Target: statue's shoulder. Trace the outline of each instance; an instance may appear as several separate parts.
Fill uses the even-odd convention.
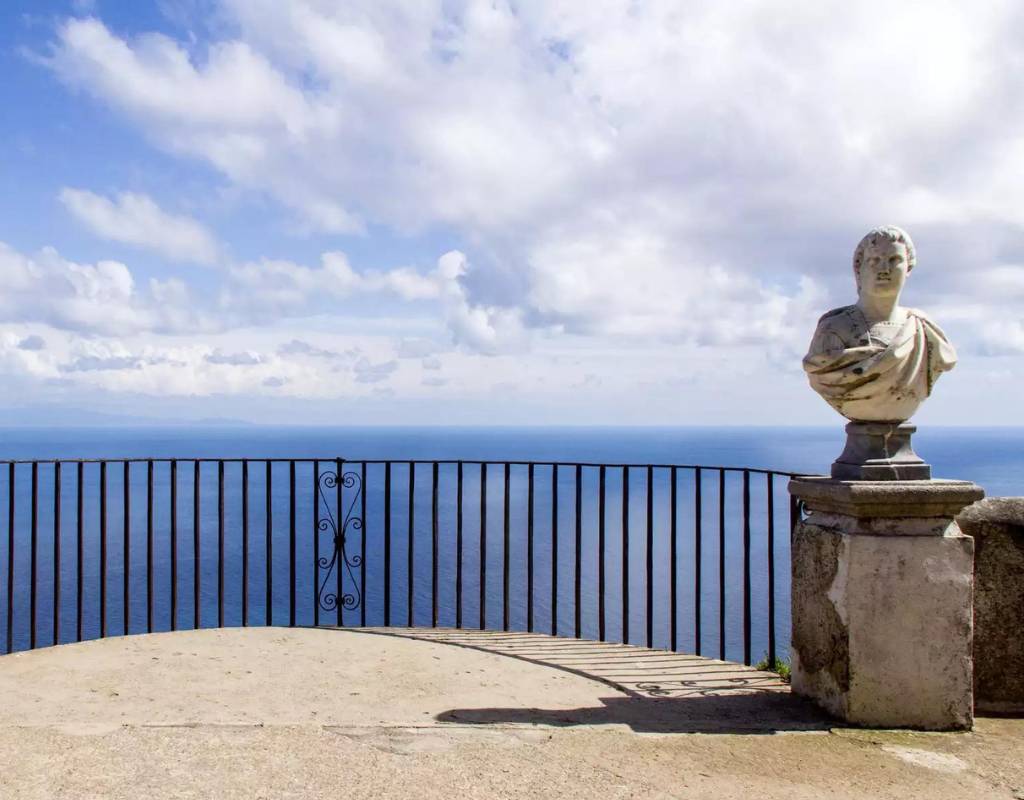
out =
[[[818,321],[818,326],[830,327],[836,324],[842,324],[850,317],[855,307],[854,305],[848,305],[831,310],[822,315]]]
[[[916,318],[921,321],[926,329],[930,331],[933,335],[937,336],[948,343],[948,338],[939,325],[928,315],[923,311],[919,309],[907,307],[906,310],[908,318]]]
[[[910,307],[906,307],[905,310],[908,316],[914,317],[934,324],[934,321],[923,311],[919,309]]]

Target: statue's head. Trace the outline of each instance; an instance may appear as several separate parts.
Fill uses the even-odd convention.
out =
[[[908,234],[900,228],[892,225],[873,229],[864,236],[856,248],[853,259],[853,268],[859,294],[866,293],[881,296],[899,295],[907,276],[916,264],[916,255],[913,243]]]

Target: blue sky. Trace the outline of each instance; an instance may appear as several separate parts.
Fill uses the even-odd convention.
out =
[[[7,2],[0,13],[0,355],[1,411],[75,421],[91,412],[179,420],[214,417],[313,423],[839,424],[839,418],[808,388],[799,363],[820,313],[854,299],[849,256],[867,228],[893,222],[910,230],[920,256],[903,301],[931,312],[958,347],[961,359],[917,417],[932,424],[1017,424],[1024,342],[1024,91],[1019,76],[1024,15],[1016,3],[845,3],[577,2],[170,0],[149,2]]]

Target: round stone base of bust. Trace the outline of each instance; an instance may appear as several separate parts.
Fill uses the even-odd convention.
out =
[[[850,422],[846,427],[847,438],[844,451],[831,467],[831,478],[839,480],[885,481],[890,480],[927,480],[931,478],[931,467],[914,452],[911,443],[911,436],[916,430],[916,426],[904,423],[866,422]]]

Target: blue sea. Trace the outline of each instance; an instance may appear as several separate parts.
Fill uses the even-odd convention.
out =
[[[198,571],[193,548],[194,459],[299,459],[295,475],[295,596],[291,592],[291,478],[287,462],[274,463],[269,494],[263,463],[250,464],[248,502],[248,570],[244,596],[249,624],[266,622],[268,571],[271,585],[270,617],[273,624],[334,624],[338,613],[318,606],[339,578],[316,564],[316,557],[331,555],[331,536],[318,522],[339,517],[336,493],[317,487],[338,458],[360,479],[365,461],[366,485],[346,488],[341,507],[366,518],[348,529],[346,549],[353,568],[341,570],[341,587],[358,605],[341,613],[342,624],[384,624],[384,461],[444,461],[437,469],[437,549],[435,555],[431,464],[394,464],[392,472],[389,604],[392,624],[432,625],[436,558],[438,625],[479,626],[502,628],[507,590],[509,629],[526,630],[529,549],[529,483],[526,463],[508,467],[508,564],[505,568],[504,462],[536,462],[533,501],[533,622],[536,630],[572,636],[576,625],[576,506],[579,497],[580,631],[585,638],[598,638],[602,595],[607,639],[646,643],[648,542],[650,547],[651,644],[737,660],[744,659],[744,584],[749,574],[750,657],[756,662],[768,652],[771,607],[780,658],[789,652],[788,507],[784,475],[773,478],[775,582],[768,584],[768,482],[761,472],[749,475],[750,551],[743,558],[742,473],[701,470],[701,513],[695,504],[697,472],[689,468],[677,470],[675,561],[672,557],[671,471],[654,465],[755,468],[795,473],[824,473],[843,447],[843,428],[407,428],[393,427],[331,428],[202,425],[192,427],[0,428],[0,459],[157,459],[153,474],[152,553],[148,550],[147,465],[138,461],[129,467],[130,491],[125,492],[123,464],[108,465],[106,508],[99,507],[99,465],[83,467],[81,587],[78,579],[76,465],[63,464],[59,498],[52,464],[38,466],[35,646],[54,643],[54,598],[59,587],[57,642],[75,640],[81,594],[81,637],[100,636],[100,607],[105,609],[106,635],[131,632],[172,627],[171,544],[177,549],[174,626],[192,627],[195,617],[193,594],[199,581],[199,627],[243,624],[241,463],[225,462],[221,513],[217,463],[204,462],[199,477]],[[992,496],[1024,495],[1024,429],[922,428],[915,437],[915,448],[939,477],[974,480]],[[0,644],[9,627],[13,651],[31,646],[31,466],[16,466],[13,570],[8,573],[9,472],[0,469],[0,586],[12,575],[13,616],[0,592]],[[481,519],[482,474],[477,464],[464,465],[463,512],[462,607],[457,610],[457,461],[487,461],[486,524]],[[600,546],[598,467],[561,467],[555,474],[548,462],[631,465],[626,488],[620,465],[606,470],[604,551]],[[175,534],[171,536],[171,458],[183,460],[177,466]],[[124,604],[126,533],[128,545],[128,604]],[[107,514],[106,540],[100,541],[100,513]],[[415,480],[412,518],[409,514],[409,480]],[[59,556],[59,582],[54,581],[54,555]],[[719,488],[726,525],[719,525]],[[217,565],[221,546],[224,553],[223,579]],[[269,572],[266,561],[268,537],[273,554]],[[648,535],[648,476],[652,489]],[[55,499],[61,523],[55,527]]]

